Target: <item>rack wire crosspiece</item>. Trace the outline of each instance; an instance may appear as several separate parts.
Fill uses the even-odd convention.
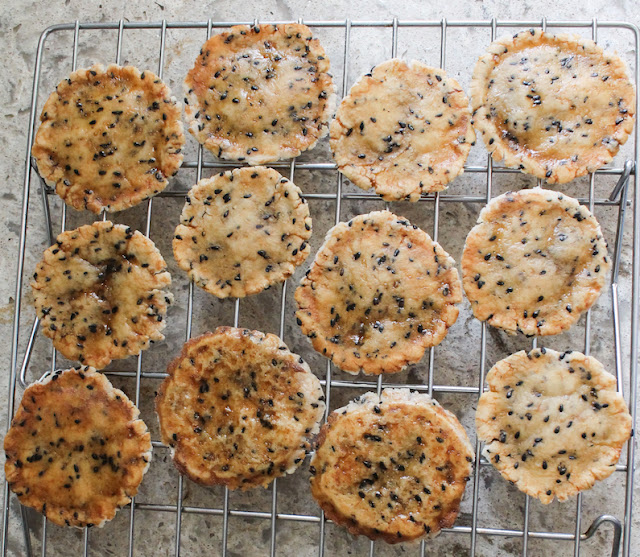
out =
[[[640,192],[640,182],[637,172],[640,135],[637,125],[633,137],[633,158],[619,168],[607,167],[590,176],[588,197],[579,199],[593,210],[596,205],[617,208],[618,213],[611,285],[612,316],[616,375],[621,393],[626,380],[630,386],[626,396],[635,423],[636,409],[640,267],[640,206],[636,201]],[[54,34],[73,33],[72,69],[76,70],[80,32],[92,30],[117,33],[116,63],[120,63],[124,31],[136,29],[158,30],[160,38],[157,72],[160,78],[164,75],[166,34],[173,29],[190,30],[208,39],[214,30],[240,24],[257,25],[258,21],[216,22],[210,20],[202,22],[152,22],[72,23],[51,26],[42,33],[37,50],[27,144],[12,344],[8,404],[8,420],[13,416],[18,389],[27,385],[27,372],[39,325],[37,317],[25,335],[21,327],[20,314],[23,304],[23,288],[29,202],[37,175],[30,154],[36,126],[43,54],[48,38]],[[478,536],[504,536],[522,539],[521,554],[527,556],[529,540],[535,538],[572,542],[574,556],[580,556],[580,542],[592,537],[605,522],[613,527],[612,556],[631,557],[631,529],[635,446],[633,438],[627,445],[626,464],[617,464],[616,471],[625,481],[624,518],[601,514],[583,532],[581,495],[576,500],[574,532],[531,531],[529,527],[529,497],[525,499],[522,529],[509,529],[478,526],[479,477],[481,468],[490,464],[480,456],[481,446],[477,441],[474,477],[467,489],[472,489],[471,525],[445,529],[445,535],[453,534],[468,541],[470,556],[476,556]],[[639,90],[640,32],[636,26],[625,22],[574,21],[500,21],[495,19],[482,21],[405,21],[396,19],[385,21],[300,21],[311,28],[335,28],[344,30],[342,97],[347,93],[352,28],[391,28],[393,57],[397,55],[399,31],[408,28],[433,28],[440,31],[440,67],[446,66],[447,32],[449,28],[488,29],[492,40],[496,38],[498,30],[528,27],[563,27],[591,29],[592,38],[597,41],[599,27],[630,32],[634,46],[634,82]],[[179,556],[181,548],[182,519],[185,514],[222,516],[221,556],[228,554],[229,517],[248,517],[270,521],[269,554],[273,557],[277,553],[276,536],[278,523],[293,521],[317,525],[319,557],[325,556],[326,519],[322,513],[297,514],[278,511],[278,480],[272,484],[270,512],[232,509],[226,487],[220,508],[184,505],[184,479],[179,476],[176,505],[144,503],[133,500],[129,508],[128,556],[136,554],[134,523],[137,513],[158,511],[175,513],[175,555]],[[618,279],[625,216],[631,183],[633,187],[633,243],[630,328],[631,338],[629,369],[625,369],[621,338],[621,319],[618,295]],[[306,200],[335,201],[335,223],[340,222],[343,200],[379,200],[379,196],[368,193],[345,193],[342,179],[333,162],[299,162],[295,160],[269,165],[287,172],[293,181],[295,171],[303,169],[335,173],[335,193],[305,193]],[[507,168],[494,168],[489,156],[485,165],[465,166],[465,173],[481,174],[486,177],[485,194],[476,196],[438,193],[421,197],[420,202],[433,206],[433,239],[438,240],[441,204],[458,203],[483,204],[491,200],[494,174],[518,172]],[[407,386],[428,393],[448,393],[478,398],[483,389],[487,365],[487,326],[482,323],[477,387],[434,384],[434,347],[428,353],[428,383],[395,385],[387,379],[385,386]],[[383,389],[383,376],[375,381],[334,379],[331,363],[327,361],[323,383],[329,412],[332,392],[338,389]],[[139,405],[142,380],[163,379],[164,373],[143,371],[143,358],[140,354],[134,371],[106,371],[110,375],[133,378],[135,382],[135,403]],[[201,145],[194,160],[186,160],[182,168],[195,169],[198,181],[204,169],[234,167],[230,162],[205,162]],[[43,183],[41,188],[45,230],[50,245],[55,239],[49,199],[55,193]],[[10,493],[5,480],[4,493],[2,555],[7,555],[10,534]],[[599,174],[620,177],[609,198],[595,198],[595,182]],[[194,285],[189,283],[185,338],[191,338],[194,306]],[[31,532],[24,507],[20,506],[25,554],[32,556]],[[284,337],[288,288],[286,281],[281,287],[279,335]],[[591,348],[591,315],[589,311],[585,324],[584,351],[588,354]],[[152,222],[153,198],[146,202],[145,235],[149,235]],[[47,520],[42,518],[41,555],[47,555]],[[187,191],[170,190],[160,193],[159,197],[183,198]],[[237,327],[240,319],[240,300],[234,300],[233,324]],[[90,533],[84,529],[83,555],[90,554]],[[427,547],[423,541],[417,548],[408,550],[424,557]],[[63,231],[67,221],[66,208],[63,203],[60,218]],[[51,371],[56,368],[56,352],[53,348],[50,360]],[[168,450],[161,442],[153,441],[154,451]],[[373,557],[376,545],[371,541],[368,553]],[[26,347],[21,361],[18,352],[23,343]]]

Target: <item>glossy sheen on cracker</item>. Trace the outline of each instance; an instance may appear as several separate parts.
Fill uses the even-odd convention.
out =
[[[58,85],[45,104],[32,150],[40,174],[67,204],[78,210],[86,209],[98,214],[101,210],[120,211],[133,206],[161,192],[182,164],[182,149],[185,141],[181,119],[181,106],[171,95],[170,89],[153,73],[132,67],[94,65],[89,68],[76,71]]]
[[[333,412],[319,434],[316,452],[311,462],[311,492],[327,517],[353,534],[395,543],[436,536],[442,528],[451,527],[455,522],[473,460],[473,450],[465,432],[455,415],[444,409],[428,395],[412,392],[408,389],[385,389],[380,396],[367,392],[344,407]]]
[[[328,123],[333,107],[334,86],[329,72],[329,60],[318,40],[314,39],[309,28],[301,24],[234,26],[228,31],[213,36],[203,46],[193,68],[189,72],[185,81],[185,109],[190,131],[198,141],[219,158],[257,165],[298,156],[302,152],[311,148],[328,132]]]
[[[555,191],[536,188],[507,193],[493,199],[481,212],[477,224],[468,234],[462,258],[463,285],[475,317],[512,334],[521,333],[528,335],[554,335],[568,329],[579,319],[580,315],[594,304],[604,287],[611,264],[600,226],[593,214],[575,199]]]
[[[51,373],[26,389],[4,441],[4,448],[6,456],[5,475],[10,487],[22,504],[34,508],[55,524],[78,527],[93,526],[100,527],[115,516],[117,509],[129,503],[136,493],[152,458],[152,448],[148,428],[139,417],[139,411],[123,392],[113,387],[106,377],[89,366]]]
[[[531,29],[494,41],[476,63],[471,86],[471,100],[474,126],[495,160],[553,183],[565,183],[596,170],[612,160],[633,129],[635,114],[635,91],[625,64],[618,56],[604,51],[592,41],[573,35],[555,35],[539,30]]]
[[[37,266],[31,283],[36,313],[40,319],[42,333],[53,340],[53,344],[66,358],[101,369],[113,360],[139,354],[153,342],[162,340],[167,309],[173,298],[168,289],[171,279],[162,256],[152,241],[139,232],[123,225],[102,221],[61,233],[55,244],[45,251],[42,260]]]
[[[187,341],[180,355],[168,367],[168,377],[159,388],[156,404],[163,442],[171,447],[174,463],[180,472],[194,481],[204,485],[225,485],[231,489],[248,489],[258,486],[266,487],[273,479],[295,471],[305,457],[311,437],[318,431],[319,423],[324,413],[324,396],[318,380],[300,357],[292,353],[277,336],[240,328],[220,327],[215,331]]]

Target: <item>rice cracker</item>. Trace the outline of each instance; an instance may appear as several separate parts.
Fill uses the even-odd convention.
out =
[[[483,454],[507,481],[511,481],[522,491],[546,504],[556,498],[562,502],[582,490],[591,488],[597,480],[605,479],[614,471],[623,446],[631,434],[632,420],[623,398],[616,390],[616,380],[595,358],[571,351],[560,353],[550,349],[540,348],[530,352],[520,351],[498,362],[487,375],[488,392],[482,394],[477,407],[476,424],[479,438],[485,442]]]

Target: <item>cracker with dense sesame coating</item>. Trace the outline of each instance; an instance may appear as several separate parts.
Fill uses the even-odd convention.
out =
[[[254,165],[292,158],[313,147],[328,132],[328,122],[334,106],[334,87],[329,70],[329,60],[318,40],[314,39],[309,28],[300,24],[235,26],[210,38],[203,46],[193,68],[189,72],[185,80],[185,109],[190,131],[195,138],[218,158],[243,162]]]
[[[330,126],[330,143],[339,170],[356,185],[365,190],[372,188],[387,201],[407,200],[417,201],[421,194],[445,190],[450,181],[463,172],[463,167],[475,138],[472,126],[468,99],[456,80],[447,76],[444,70],[430,67],[414,60],[409,64],[396,58],[382,63],[360,78],[342,101]]]
[[[200,181],[189,193],[174,235],[173,250],[177,263],[199,287],[218,297],[242,297],[258,293],[272,285],[286,280],[311,252],[308,242],[311,235],[312,223],[308,207],[300,189],[273,169],[262,167],[246,167],[228,171]]]
[[[4,441],[4,449],[6,454],[5,475],[11,490],[17,494],[20,503],[39,511],[55,524],[78,527],[93,526],[100,527],[115,516],[117,509],[129,503],[136,493],[151,460],[152,450],[150,435],[145,424],[139,417],[139,411],[123,392],[114,388],[105,376],[89,366],[50,373],[26,389]]]
[[[486,443],[483,454],[507,481],[513,482],[522,491],[548,505],[554,498],[564,501],[582,490],[591,488],[597,480],[605,479],[614,471],[623,446],[631,435],[632,420],[623,397],[616,390],[616,380],[595,358],[571,351],[560,353],[550,349],[540,348],[530,352],[520,351],[498,362],[487,375],[489,391],[482,394],[477,407],[476,424],[479,438]]]
[[[596,301],[604,287],[610,266],[606,243],[596,218],[575,199],[555,191],[534,188],[504,194],[491,200],[481,212],[477,224],[467,236],[462,258],[463,285],[475,317],[512,334],[523,333],[528,336],[557,334],[571,327]]]
[[[259,486],[265,487],[277,477],[294,472],[305,457],[311,437],[318,432],[320,420],[324,414],[324,396],[319,382],[302,358],[292,353],[277,336],[240,328],[220,327],[213,333],[208,333],[186,342],[180,355],[168,366],[168,375],[158,391],[156,406],[163,442],[171,447],[174,464],[180,472],[195,482],[205,485],[224,485],[231,489],[245,490]]]
[[[404,389],[384,389],[380,397],[374,393],[367,393],[332,413],[318,435],[316,452],[311,462],[311,492],[327,517],[353,534],[395,543],[436,536],[441,529],[453,526],[471,470],[474,453],[465,431],[453,413],[444,409],[428,395]]]
[[[167,308],[174,298],[167,289],[172,282],[162,255],[150,239],[126,226],[102,221],[61,233],[55,244],[45,251],[42,260],[37,266],[31,283],[36,313],[40,319],[42,332],[53,341],[53,345],[67,358],[101,369],[114,360],[138,354],[153,342],[162,340]]]
[[[624,62],[616,55],[604,52],[595,42],[573,35],[554,35],[541,30],[529,29],[493,42],[476,64],[471,85],[471,100],[474,126],[495,160],[553,183],[565,183],[596,170],[612,160],[633,129],[635,114],[635,91]]]
[[[140,72],[136,67],[111,65],[105,68],[99,64],[89,68],[75,71],[58,85],[45,104],[32,150],[41,176],[67,204],[78,210],[86,209],[95,213],[102,210],[119,211],[129,208],[161,192],[182,164],[182,149],[185,141],[181,119],[181,107],[171,95],[170,89],[155,75],[148,71]]]
[[[394,373],[421,359],[426,349],[441,342],[459,314],[455,304],[462,300],[462,290],[454,260],[422,230],[387,210],[357,216],[348,222],[341,222],[330,230],[312,265],[294,295],[298,305],[297,321],[317,351],[329,358],[343,371],[356,374],[360,371],[369,374]]]

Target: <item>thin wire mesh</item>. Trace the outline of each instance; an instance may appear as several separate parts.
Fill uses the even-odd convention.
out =
[[[29,197],[32,174],[29,152],[35,130],[36,108],[44,43],[52,33],[69,31],[73,33],[72,69],[77,69],[79,35],[81,30],[115,30],[117,34],[116,63],[120,63],[124,29],[157,29],[160,35],[157,75],[163,76],[167,30],[173,29],[204,29],[208,39],[213,30],[240,24],[258,24],[257,20],[249,22],[214,22],[210,19],[205,22],[155,22],[82,23],[55,25],[45,31],[39,40],[32,92],[32,108],[29,126],[16,292],[16,310],[12,343],[8,414],[13,415],[17,383],[24,387],[30,358],[39,323],[35,318],[28,336],[24,358],[18,367],[18,349],[20,337],[20,318]],[[617,556],[623,534],[623,557],[629,557],[635,444],[630,440],[627,451],[627,464],[617,464],[616,471],[625,472],[626,491],[624,525],[615,516],[601,515],[594,520],[585,533],[581,533],[581,494],[576,501],[575,528],[573,532],[529,531],[530,500],[525,497],[522,530],[478,526],[479,470],[491,465],[481,457],[481,443],[477,442],[473,481],[471,526],[454,526],[445,532],[469,536],[471,557],[477,553],[477,535],[522,537],[522,555],[527,556],[529,538],[574,542],[574,556],[580,555],[580,542],[593,536],[603,523],[611,524],[614,530],[612,554]],[[308,27],[344,28],[342,96],[346,95],[350,57],[350,38],[352,27],[391,28],[392,56],[397,55],[399,29],[404,28],[440,28],[440,67],[446,67],[447,28],[489,28],[492,40],[496,39],[498,27],[570,27],[591,28],[593,40],[597,40],[599,27],[630,30],[635,36],[635,81],[638,88],[639,47],[640,33],[636,27],[626,22],[570,21],[499,21],[495,19],[483,21],[402,21],[395,18],[389,21],[306,21]],[[278,512],[277,481],[273,481],[270,512],[231,509],[229,492],[225,487],[222,508],[183,505],[184,479],[179,475],[176,505],[142,503],[132,499],[128,530],[128,556],[135,555],[135,515],[137,511],[156,512],[175,512],[175,556],[181,555],[182,516],[188,514],[223,516],[221,556],[226,557],[230,516],[270,519],[269,554],[275,557],[278,521],[318,523],[318,555],[325,556],[326,519],[321,511],[318,515]],[[593,210],[595,206],[613,206],[618,208],[618,222],[615,253],[619,255],[624,228],[629,176],[633,173],[635,201],[640,187],[637,172],[639,131],[635,128],[634,159],[621,168],[605,168],[590,176],[589,197],[579,199]],[[635,422],[636,413],[637,357],[638,292],[640,285],[640,208],[634,201],[633,222],[633,261],[629,405]],[[433,204],[433,238],[438,241],[440,203],[487,203],[492,196],[494,174],[512,174],[518,170],[494,167],[488,156],[486,166],[465,166],[466,173],[482,173],[486,175],[486,193],[482,196],[435,194],[423,196],[419,201]],[[481,324],[478,387],[434,384],[435,347],[429,350],[428,383],[414,385],[386,383],[386,387],[407,386],[423,392],[468,394],[477,398],[483,392],[487,354],[487,327],[485,323]],[[620,335],[620,319],[617,281],[619,261],[616,257],[611,288],[616,368],[619,391],[623,391],[623,359]],[[335,193],[305,194],[306,199],[335,200],[335,224],[341,220],[342,200],[378,200],[379,196],[368,193],[344,193],[342,175],[337,173]],[[332,389],[383,389],[383,376],[374,381],[359,380],[349,381],[333,379],[331,362],[327,362],[324,381],[328,415]],[[135,372],[112,370],[107,374],[135,378],[135,402],[139,405],[142,379],[162,379],[166,374],[144,371],[140,354]],[[292,180],[297,169],[336,171],[334,162],[292,162],[271,164],[275,168],[287,169]],[[621,176],[618,186],[610,198],[595,198],[595,174]],[[196,161],[185,161],[183,168],[195,168],[198,181],[204,169],[234,167],[233,163],[204,161],[203,149],[200,145]],[[2,555],[7,554],[9,530],[9,491],[5,481],[4,493]],[[48,198],[53,192],[42,184],[43,209],[49,240],[54,243]],[[194,285],[189,283],[185,337],[189,340],[192,334]],[[287,285],[285,281],[281,291],[279,335],[284,338]],[[31,538],[24,511],[21,507],[26,555],[32,555]],[[588,311],[585,326],[584,352],[590,352],[591,315]],[[151,232],[153,199],[147,202],[145,233],[148,237]],[[41,554],[47,556],[47,521],[42,519]],[[84,529],[83,554],[88,556],[90,545],[89,529]],[[183,197],[187,191],[174,190],[160,193],[159,197]],[[235,299],[233,323],[238,327],[240,315],[240,301]],[[60,219],[62,231],[66,226],[66,206],[62,204]],[[51,353],[51,370],[56,368],[56,349]],[[153,441],[154,450],[167,450],[161,442]],[[375,543],[369,544],[369,556],[375,555]],[[425,556],[425,542],[419,546],[419,555]]]

